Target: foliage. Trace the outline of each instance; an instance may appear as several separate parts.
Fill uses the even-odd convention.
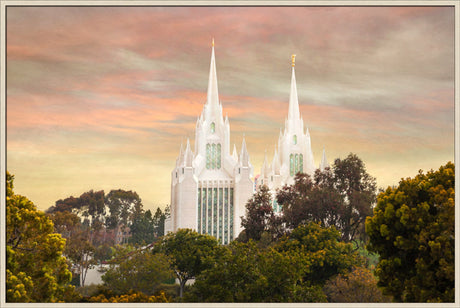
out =
[[[365,244],[362,241],[352,242],[353,246],[353,251],[357,251],[357,252],[364,260],[364,266],[368,269],[372,271],[375,270],[377,264],[378,264],[379,260],[379,256],[377,253],[368,251]]]
[[[154,221],[150,210],[142,212],[134,217],[132,223],[130,227],[131,236],[128,241],[131,244],[139,246],[140,245],[144,245],[152,243],[156,238]]]
[[[149,249],[139,250],[135,250],[131,247],[118,246],[113,259],[110,263],[110,267],[102,277],[105,285],[116,295],[126,294],[130,290],[143,293],[147,295],[153,295],[158,289],[162,282],[172,277],[173,273],[168,266],[170,266],[168,258],[162,254],[153,254]]]
[[[165,211],[164,212],[159,208],[157,208],[152,220],[154,227],[154,231],[155,237],[159,237],[164,236],[165,222],[166,219],[169,211],[169,207],[166,207]]]
[[[88,299],[89,302],[116,303],[167,303],[171,301],[162,290],[158,295],[147,295],[141,292],[130,291],[126,294],[121,295],[111,296],[108,298],[103,294],[99,294]]]
[[[125,227],[132,223],[135,218],[142,213],[142,202],[140,198],[136,192],[117,189],[119,190],[112,190],[106,195],[105,200],[106,204],[110,210],[110,214],[107,218],[106,223],[107,227],[112,229],[116,228],[120,225]]]
[[[185,285],[188,280],[194,278],[204,270],[210,267],[213,263],[214,256],[220,251],[217,240],[213,237],[209,235],[203,235],[189,229],[180,229],[174,233],[169,233],[158,241],[152,250],[156,253],[162,253],[171,258],[171,268],[173,269],[180,284],[180,297],[184,296],[183,295]]]
[[[244,229],[244,237],[243,241],[246,242],[250,239],[257,241],[261,239],[263,233],[270,231],[271,227],[271,223],[275,218],[274,212],[271,204],[272,200],[269,190],[267,186],[263,185],[260,188],[246,204],[246,215],[241,218],[241,225]]]
[[[340,274],[326,282],[324,289],[329,302],[353,303],[356,302],[389,302],[391,298],[383,296],[382,291],[377,286],[377,281],[372,272],[368,269],[360,267],[354,267],[352,271],[346,275]]]
[[[191,292],[186,296],[186,300],[190,301],[209,302],[291,302],[296,283],[301,278],[302,273],[289,255],[280,253],[272,248],[265,251],[258,248],[255,242],[251,240],[246,243],[233,241],[225,250],[213,267],[206,270],[198,276],[195,283],[192,287]]]
[[[185,301],[209,302],[250,302],[252,298],[257,301],[255,294],[258,290],[257,283],[261,278],[261,274],[258,266],[258,261],[260,252],[253,241],[246,243],[242,243],[234,241],[227,247],[223,249],[222,253],[214,264],[197,276],[190,293],[186,295]]]
[[[341,233],[342,240],[347,242],[363,238],[365,236],[364,229],[364,219],[372,213],[372,206],[375,201],[376,191],[376,180],[367,173],[363,161],[354,154],[350,154],[344,160],[336,159],[332,169],[327,168],[322,172],[318,169],[312,178],[306,174],[297,174],[293,185],[283,187],[277,194],[277,201],[282,207],[282,213],[286,227],[293,229],[302,224],[310,222],[319,222],[324,226],[335,226]]]
[[[48,215],[53,222],[55,232],[60,233],[66,240],[66,246],[63,254],[71,261],[74,273],[80,275],[80,285],[85,286],[86,275],[89,269],[93,268],[96,263],[97,265],[97,260],[95,256],[96,249],[90,240],[90,227],[81,224],[80,219],[77,214],[65,211],[53,211]]]
[[[255,241],[250,240],[246,243],[235,241],[225,248],[222,254],[218,256],[212,267],[208,268],[196,277],[196,282],[184,299],[188,301],[207,302],[325,302],[326,297],[322,290],[324,283],[329,279],[339,273],[346,273],[355,265],[360,264],[360,259],[357,254],[352,252],[352,245],[339,242],[339,232],[332,228],[323,228],[317,224],[312,223],[305,226],[299,226],[289,235],[284,237],[272,247],[261,249]]]
[[[374,216],[367,219],[366,224],[366,230],[370,239],[368,250],[380,253],[380,261],[376,269],[376,274],[385,294],[394,296],[394,301],[415,302],[454,302],[454,284],[455,272],[454,268],[455,244],[455,210],[454,206],[455,194],[455,165],[449,162],[437,171],[431,171],[425,174],[421,170],[416,177],[401,180],[398,187],[388,189],[379,195],[377,205],[374,210]]]
[[[47,211],[48,214],[51,214],[59,212],[72,212],[79,215],[79,216],[83,217],[83,225],[91,226],[95,229],[101,229],[105,214],[104,191],[96,191],[91,190],[84,193],[77,198],[71,196],[65,199],[61,199],[55,202],[55,206],[50,207]]]
[[[360,265],[363,261],[353,249],[352,245],[349,243],[340,242],[340,234],[335,227],[325,228],[316,223],[308,223],[310,224],[300,226],[293,230],[291,234],[282,238],[275,247],[278,251],[293,254],[298,254],[301,258],[300,266],[304,269],[304,275],[303,280],[314,285],[322,285],[330,278],[340,273],[347,273],[354,265]]]
[[[6,177],[6,301],[11,302],[55,302],[78,299],[73,287],[69,285],[72,276],[67,267],[66,260],[62,255],[65,245],[65,240],[58,234],[54,233],[53,223],[44,212],[39,211],[32,202],[23,196],[15,195],[13,191],[13,183],[14,177],[7,172]]]
[[[94,254],[94,259],[99,263],[101,263],[110,260],[113,256],[114,250],[111,246],[106,243],[96,247]]]

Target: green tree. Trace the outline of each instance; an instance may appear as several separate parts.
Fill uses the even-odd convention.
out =
[[[366,231],[369,237],[368,250],[380,253],[380,260],[375,271],[379,280],[378,284],[383,287],[384,294],[392,295],[397,302],[454,302],[454,291],[455,221],[455,166],[450,161],[445,166],[441,166],[438,171],[431,171],[425,174],[421,171],[413,178],[402,179],[397,187],[388,189],[379,195],[377,205],[374,210],[374,216],[367,218],[366,225]]]
[[[212,268],[205,270],[197,279],[190,293],[192,301],[211,302],[271,302],[322,301],[318,298],[300,298],[298,293],[304,273],[304,267],[299,266],[300,262],[298,254],[290,254],[277,251],[273,248],[260,249],[255,241],[250,240],[246,243],[234,241],[225,249],[225,253],[217,261]]]
[[[352,245],[339,242],[339,232],[333,228],[323,228],[317,224],[312,223],[305,226],[300,226],[284,237],[272,247],[261,249],[256,241],[250,240],[246,243],[235,241],[226,246],[210,267],[197,276],[194,284],[185,299],[190,301],[205,302],[326,302],[326,296],[322,290],[326,281],[340,273],[345,274],[355,265],[361,264],[357,253],[352,252]]]
[[[69,285],[72,276],[67,267],[66,260],[62,255],[65,247],[65,240],[58,234],[54,233],[53,223],[44,212],[37,210],[36,206],[24,196],[15,195],[13,191],[13,183],[14,177],[7,172],[6,177],[6,301],[11,302],[55,302],[69,300],[75,300],[77,296],[73,287]]]
[[[324,289],[329,302],[350,303],[355,303],[388,302],[392,299],[384,296],[377,285],[377,280],[371,271],[368,269],[360,267],[354,267],[352,271],[346,275],[340,274],[326,282]]]
[[[223,248],[222,253],[210,267],[197,276],[191,290],[185,297],[186,301],[201,302],[243,302],[260,301],[257,294],[258,288],[258,284],[264,278],[258,265],[259,264],[260,250],[251,239],[248,243],[242,243],[234,240],[229,246]]]
[[[117,249],[114,254],[114,258],[110,263],[110,267],[102,277],[105,285],[116,295],[126,294],[132,290],[137,292],[141,292],[147,295],[152,295],[160,290],[162,282],[172,278],[174,274],[170,268],[170,264],[168,258],[164,255],[160,253],[153,254],[149,249],[140,250],[136,250],[129,246],[125,247],[117,245]]]
[[[154,230],[156,237],[160,237],[165,235],[164,232],[166,216],[167,216],[166,210],[169,210],[169,207],[166,208],[164,213],[159,207],[158,207],[153,218]]]
[[[347,273],[353,266],[362,264],[363,260],[359,257],[358,253],[353,251],[353,246],[349,243],[340,242],[340,234],[335,227],[325,228],[316,223],[308,223],[310,224],[300,226],[293,230],[291,234],[282,238],[275,246],[278,251],[293,254],[297,254],[301,256],[299,267],[305,268],[303,280],[313,285],[319,285],[323,286],[326,281],[335,275]]]
[[[150,244],[154,241],[156,237],[155,232],[155,226],[153,217],[150,210],[145,211],[135,216],[130,227],[131,236],[128,241],[131,244],[139,246],[140,245]]]
[[[140,198],[136,192],[117,189],[119,190],[112,190],[106,195],[105,202],[109,209],[110,213],[106,220],[106,224],[108,228],[113,229],[118,229],[119,226],[122,226],[122,231],[131,224],[134,218],[142,214],[143,208],[142,202]]]
[[[219,251],[219,246],[217,241],[213,236],[200,234],[195,231],[188,229],[180,229],[174,233],[169,233],[158,241],[153,248],[155,252],[160,252],[171,258],[171,266],[180,284],[180,297],[183,296],[185,285],[187,281],[194,278],[204,270],[210,267],[213,263],[214,257]]]

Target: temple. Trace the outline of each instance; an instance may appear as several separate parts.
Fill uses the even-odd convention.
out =
[[[223,108],[219,98],[214,43],[213,39],[206,102],[196,124],[194,151],[188,139],[184,150],[182,145],[174,168],[171,174],[171,216],[165,223],[165,232],[174,232],[181,228],[191,228],[201,233],[213,235],[223,244],[227,244],[238,236],[241,230],[241,216],[245,216],[245,205],[256,189],[262,185],[267,185],[274,197],[276,190],[286,184],[292,184],[296,173],[305,172],[312,175],[315,169],[309,130],[304,128],[304,123],[300,113],[295,76],[295,55],[292,56],[292,72],[288,114],[285,123],[284,131],[280,133],[271,164],[269,164],[266,152],[260,176],[256,177],[256,186],[253,181],[253,169],[244,136],[238,155],[235,144],[231,153],[230,142],[230,125],[228,117],[223,118]],[[323,149],[323,157],[319,168],[323,169],[329,166]],[[275,211],[280,211],[279,206],[274,202]]]

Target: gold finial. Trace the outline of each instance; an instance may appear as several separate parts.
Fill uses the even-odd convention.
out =
[[[295,65],[295,59],[296,55],[294,54],[292,54],[291,58],[292,56],[292,67],[296,66]]]
[[[214,38],[212,38],[212,47],[214,47]]]

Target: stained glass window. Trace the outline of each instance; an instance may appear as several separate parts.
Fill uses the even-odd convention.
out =
[[[294,174],[294,155],[292,154],[290,154],[290,175],[293,176]]]
[[[223,233],[223,188],[219,188],[219,226],[219,237],[220,241],[222,241]]]
[[[206,232],[206,206],[207,196],[207,192],[206,188],[203,188],[202,197],[202,232],[200,233],[205,234]]]
[[[293,144],[296,145],[297,143],[297,137],[295,134],[293,137]]]
[[[216,144],[212,144],[211,157],[211,169],[215,169],[216,167]]]
[[[229,212],[228,203],[229,189],[227,186],[224,190],[224,221],[225,219],[224,226],[224,244],[227,244],[228,242],[228,238]]]
[[[299,169],[298,168],[298,154],[295,154],[295,166],[294,170],[295,168],[295,173],[297,173]]]
[[[198,219],[198,232],[202,231],[201,230],[201,207],[202,203],[201,194],[201,188],[198,188],[198,209],[197,213]]]
[[[221,144],[217,144],[217,169],[220,169],[221,167]]]
[[[215,124],[216,123],[212,122],[210,127],[211,133],[214,133],[215,131]]]
[[[208,204],[207,211],[208,209],[207,218],[207,234],[211,234],[212,220],[212,188],[208,188]]]
[[[213,226],[213,234],[217,239],[217,214],[218,216],[217,203],[218,199],[217,192],[217,188],[213,188]]]
[[[230,233],[230,241],[233,240],[233,188],[230,188],[230,201],[229,199],[230,205],[230,221],[229,225]]]
[[[209,169],[210,169],[211,153],[210,154],[211,150],[210,148],[211,148],[210,144],[207,144],[206,147],[206,168]]]
[[[302,172],[303,172],[303,154],[300,154],[299,157],[299,171]]]

